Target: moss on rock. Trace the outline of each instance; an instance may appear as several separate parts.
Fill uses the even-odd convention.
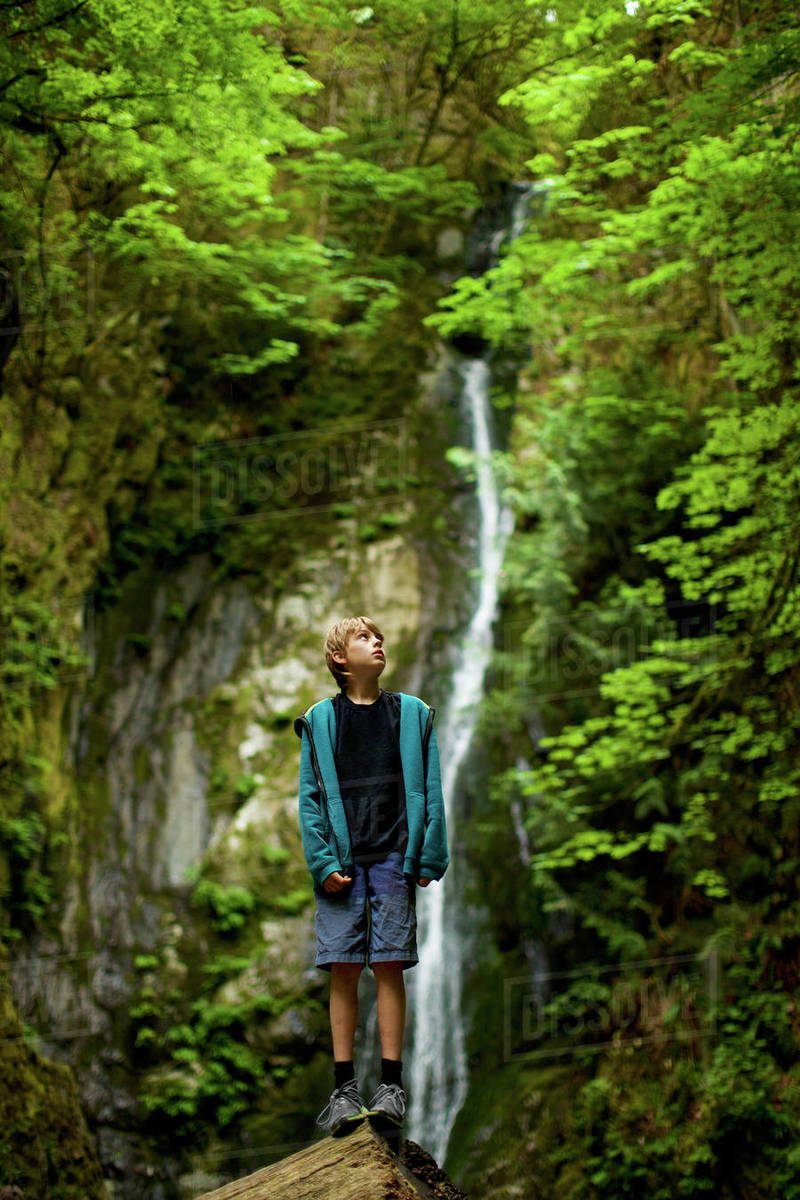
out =
[[[58,1200],[108,1200],[108,1194],[93,1141],[81,1110],[76,1083],[70,1068],[47,1059],[25,1041],[24,1029],[14,1004],[10,986],[6,949],[0,944],[0,1144],[0,1185],[17,1185],[26,1197],[58,1196]]]

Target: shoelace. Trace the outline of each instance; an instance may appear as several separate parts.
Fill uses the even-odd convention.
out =
[[[360,1097],[358,1093],[357,1081],[354,1079],[346,1083],[339,1088],[334,1090],[326,1107],[317,1119],[317,1123],[321,1125],[327,1124],[331,1118],[333,1107],[337,1100],[342,1096],[348,1096],[355,1103],[360,1103]]]
[[[404,1091],[399,1085],[382,1083],[378,1087],[373,1098],[373,1103],[378,1103],[386,1098],[394,1098],[402,1103],[406,1103],[406,1096]]]

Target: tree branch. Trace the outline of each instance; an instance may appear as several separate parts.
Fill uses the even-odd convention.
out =
[[[19,30],[7,35],[6,40],[10,40],[40,31],[51,26],[59,24],[67,18],[85,6],[89,0],[79,0],[79,3],[50,19],[36,26],[32,26],[25,29]]]

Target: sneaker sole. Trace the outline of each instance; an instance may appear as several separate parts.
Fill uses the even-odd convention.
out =
[[[366,1120],[366,1113],[363,1112],[349,1117],[344,1118],[337,1126],[330,1131],[330,1136],[336,1137],[345,1135]]]
[[[397,1130],[401,1128],[404,1123],[404,1117],[400,1118],[396,1117],[384,1110],[370,1110],[367,1114],[368,1119],[373,1126],[380,1131],[387,1129],[392,1130]]]

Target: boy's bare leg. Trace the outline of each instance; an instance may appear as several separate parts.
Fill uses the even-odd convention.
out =
[[[358,1013],[358,983],[363,963],[334,962],[331,966],[330,1017],[333,1045],[334,1061],[348,1061],[353,1059],[354,1049],[354,1039]]]
[[[398,962],[375,962],[371,965],[377,981],[377,1002],[378,1016],[383,1058],[397,1060],[402,1059],[402,1049],[406,1010],[406,997],[402,964]]]

